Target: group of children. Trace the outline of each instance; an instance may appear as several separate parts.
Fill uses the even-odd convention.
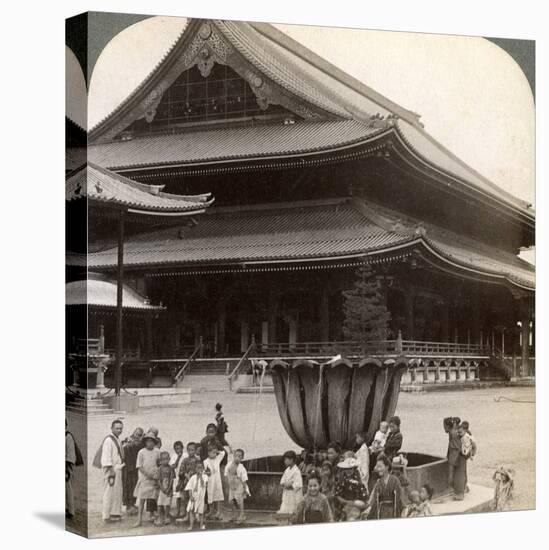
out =
[[[189,442],[185,448],[183,442],[177,440],[173,446],[173,454],[163,449],[158,430],[151,427],[146,433],[138,427],[129,439],[124,442],[127,469],[130,473],[125,482],[126,493],[131,493],[132,498],[125,496],[125,502],[128,512],[137,514],[136,528],[142,524],[144,511],[149,512],[151,521],[157,526],[168,525],[173,520],[178,523],[188,522],[188,529],[192,530],[197,520],[201,529],[205,529],[205,514],[214,519],[220,519],[220,505],[224,500],[222,473],[226,476],[229,492],[228,499],[238,515],[230,520],[241,524],[244,520],[244,499],[250,494],[246,469],[242,463],[244,452],[241,448],[232,451],[225,437],[228,427],[223,417],[222,406],[218,403],[216,407],[216,422],[208,425],[205,436],[199,443]],[[138,473],[132,478],[131,471]]]
[[[370,445],[367,444],[368,438],[366,433],[357,433],[355,439],[357,451],[343,450],[338,442],[329,443],[326,450],[312,453],[304,451],[299,459],[293,451],[287,451],[284,455],[285,470],[280,483],[282,488],[282,501],[278,513],[289,517],[293,523],[309,523],[339,521],[352,521],[367,517],[371,506],[371,490],[370,476],[377,462],[381,460],[390,465],[401,462],[401,457],[397,455],[402,445],[402,436],[400,432],[400,418],[394,417],[387,421],[382,421]],[[414,517],[432,515],[429,503],[433,494],[432,488],[426,484],[418,491],[409,491],[407,505],[403,508],[402,517]],[[306,476],[306,492],[303,491],[303,476]]]

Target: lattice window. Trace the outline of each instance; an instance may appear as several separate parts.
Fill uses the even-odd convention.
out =
[[[242,78],[231,68],[220,64],[215,64],[208,77],[203,77],[196,66],[182,73],[164,94],[156,110],[156,114],[152,122],[148,123],[143,119],[136,121],[128,130],[138,133],[153,133],[174,130],[184,125],[199,123],[206,121],[225,121],[235,119],[256,117],[269,118],[274,115],[285,116],[298,117],[281,106],[271,105],[265,110],[260,109],[255,95],[246,81]]]

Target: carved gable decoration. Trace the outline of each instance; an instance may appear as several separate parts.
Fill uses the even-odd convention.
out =
[[[169,119],[179,124],[196,120],[230,119],[257,115],[270,109],[276,114],[300,117],[304,119],[334,118],[331,114],[295,96],[263,74],[227,41],[212,21],[204,21],[187,41],[187,45],[163,73],[149,93],[108,131],[103,134],[102,139],[112,139],[128,129],[137,132],[161,131],[162,126],[170,127]],[[198,103],[193,105],[193,101],[207,102],[199,108],[203,116],[190,116]],[[200,97],[200,84],[218,89],[208,96],[209,89]],[[240,109],[232,104],[232,100],[243,102]],[[245,87],[237,82],[238,78],[245,81]],[[250,98],[250,91],[253,95],[253,107]],[[197,74],[203,79],[202,84]],[[183,86],[187,90],[184,95]]]

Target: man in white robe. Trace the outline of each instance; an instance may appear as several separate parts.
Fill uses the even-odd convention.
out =
[[[107,436],[103,442],[101,454],[101,465],[104,477],[104,486],[102,506],[102,518],[106,521],[120,521],[122,514],[122,498],[123,494],[122,471],[124,466],[122,444],[121,446],[120,436],[123,430],[123,423],[119,420],[114,420],[111,426],[112,433]]]

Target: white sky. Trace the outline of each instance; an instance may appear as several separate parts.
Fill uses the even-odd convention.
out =
[[[514,60],[498,47],[484,38],[292,25],[275,26],[318,54],[404,107],[419,113],[427,131],[462,159],[501,187],[530,202],[535,203],[535,116],[534,101],[527,80]],[[132,25],[112,39],[99,57],[90,82],[88,113],[90,128],[108,114],[141,82],[160,60],[181,32],[186,19],[175,17],[154,17]],[[68,88],[67,106],[75,121],[86,127],[81,110],[71,107],[80,103]],[[76,63],[73,55],[67,55],[68,65]],[[69,69],[68,75],[77,73]]]

